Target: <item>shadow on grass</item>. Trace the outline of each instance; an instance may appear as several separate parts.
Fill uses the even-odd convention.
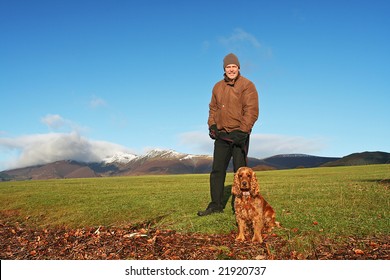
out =
[[[234,197],[231,193],[232,185],[228,185],[224,187],[224,194],[223,203],[224,209],[225,209],[230,198],[232,195],[231,206],[232,212],[234,215]]]
[[[366,182],[375,183],[388,187],[390,186],[390,179],[369,179],[365,180],[362,180],[362,182]]]

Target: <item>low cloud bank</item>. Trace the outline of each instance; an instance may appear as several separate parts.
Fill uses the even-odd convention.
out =
[[[60,160],[72,160],[88,162],[95,162],[100,161],[105,157],[117,153],[124,152],[131,153],[132,151],[127,148],[120,145],[108,142],[91,140],[86,138],[75,132],[69,133],[59,133],[37,134],[17,137],[15,138],[0,138],[0,148],[8,152],[13,151],[13,155],[9,158],[3,161],[2,165],[7,169],[17,168],[40,164],[48,163]]]

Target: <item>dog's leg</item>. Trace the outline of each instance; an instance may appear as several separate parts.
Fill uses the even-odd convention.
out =
[[[236,237],[236,241],[243,241],[245,240],[245,236],[244,234],[246,230],[246,222],[244,220],[240,219],[237,220],[238,226],[238,236]]]
[[[266,216],[264,218],[264,226],[263,230],[266,232],[270,233],[272,231],[276,224],[275,223],[275,219],[274,214],[272,217]]]
[[[253,224],[254,236],[253,234],[252,242],[257,242],[262,243],[263,241],[261,233],[263,228],[263,220],[261,219],[255,219],[257,220],[253,220]]]

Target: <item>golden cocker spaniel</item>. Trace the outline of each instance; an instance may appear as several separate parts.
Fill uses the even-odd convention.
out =
[[[250,167],[240,167],[234,175],[234,181],[232,187],[232,193],[235,197],[234,204],[236,219],[238,226],[238,235],[236,238],[237,241],[245,241],[245,233],[247,228],[247,224],[252,224],[254,234],[251,242],[258,242],[262,243],[263,241],[261,233],[264,228],[271,232],[273,227],[279,225],[275,220],[275,212],[271,206],[260,194],[259,187],[255,172]]]

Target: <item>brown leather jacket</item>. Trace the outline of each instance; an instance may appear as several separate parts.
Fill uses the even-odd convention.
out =
[[[229,132],[236,130],[240,130],[247,133],[250,133],[254,124],[258,118],[259,112],[258,94],[255,85],[248,79],[240,75],[233,81],[229,81],[225,74],[225,79],[216,83],[212,91],[212,97],[209,106],[209,114],[208,123],[209,127],[215,124],[217,125],[218,130],[223,130]]]

